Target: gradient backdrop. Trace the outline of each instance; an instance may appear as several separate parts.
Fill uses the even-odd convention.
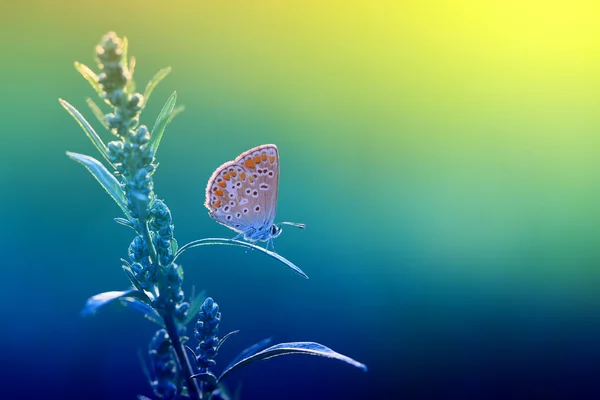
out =
[[[179,243],[210,236],[231,237],[232,232],[210,220],[203,206],[205,182],[217,166],[256,144],[277,143],[282,159],[278,219],[307,223],[305,232],[288,227],[276,243],[276,250],[298,264],[311,277],[307,282],[264,255],[223,247],[195,249],[183,257],[187,285],[205,289],[222,306],[222,331],[242,329],[223,349],[218,359],[221,367],[240,350],[268,335],[279,341],[316,340],[369,365],[368,374],[334,361],[298,356],[260,362],[231,377],[229,388],[241,387],[242,399],[465,399],[600,398],[600,23],[600,8],[595,1],[454,1],[79,1],[4,1],[0,7],[0,104],[2,127],[0,150],[1,385],[2,399],[134,399],[137,393],[151,395],[135,354],[146,347],[155,327],[131,311],[111,306],[89,319],[78,314],[88,295],[127,287],[118,259],[125,256],[132,232],[112,222],[120,210],[82,167],[67,159],[65,150],[97,155],[89,140],[56,100],[65,98],[92,119],[84,99],[95,94],[73,68],[73,60],[93,65],[93,48],[110,29],[130,39],[130,53],[137,57],[136,79],[141,88],[159,68],[170,65],[174,70],[153,95],[142,122],[150,125],[173,89],[187,109],[168,128],[159,152],[156,191],[172,209]]]

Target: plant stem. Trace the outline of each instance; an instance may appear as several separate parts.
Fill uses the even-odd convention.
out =
[[[156,250],[152,241],[148,226],[148,222],[145,220],[139,222],[140,226],[141,224],[143,238],[144,238],[150,251],[150,255],[152,263],[153,262],[158,263]]]
[[[192,368],[186,351],[179,337],[176,324],[171,313],[166,310],[162,315],[166,329],[171,340],[173,348],[175,349],[176,355],[187,385],[190,397],[195,400],[201,399],[202,395],[195,379],[191,378],[192,374]]]

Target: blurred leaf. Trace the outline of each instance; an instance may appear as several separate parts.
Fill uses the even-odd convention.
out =
[[[129,265],[125,264],[126,265],[122,265],[122,268],[125,273],[133,286],[138,290],[142,292],[144,292],[144,291],[134,273]]]
[[[244,247],[257,250],[281,262],[303,277],[307,279],[309,278],[301,269],[285,258],[276,253],[256,245],[243,241],[233,239],[215,238],[207,238],[190,242],[180,248],[175,256],[175,260],[186,250],[188,249],[205,245],[228,245]]]
[[[235,330],[228,333],[220,339],[216,347],[216,350],[214,351],[218,351],[225,341],[230,337],[240,332],[239,330]]]
[[[190,302],[190,307],[183,322],[184,326],[186,326],[192,321],[196,319],[204,301],[206,294],[204,290],[197,295],[194,296],[194,293],[192,293],[192,298]]]
[[[105,115],[100,108],[91,98],[86,98],[86,102],[94,115],[104,128],[108,130],[109,127]]]
[[[175,255],[179,249],[177,240],[174,238],[172,238],[170,244],[171,242],[171,250],[173,255]]]
[[[67,156],[85,166],[88,170],[96,179],[106,191],[115,201],[126,215],[129,216],[129,212],[127,208],[127,203],[125,195],[118,180],[98,161],[89,156],[70,152],[67,152]]]
[[[209,384],[212,386],[217,386],[217,379],[215,375],[213,373],[209,372],[203,372],[192,375],[191,378],[200,380],[201,381]]]
[[[172,68],[171,67],[167,67],[158,71],[150,80],[147,85],[143,94],[144,98],[144,108],[147,103],[152,93],[159,83],[171,72]]]
[[[266,338],[262,340],[245,349],[236,356],[229,364],[224,370],[227,370],[231,368],[241,360],[266,348],[271,344],[272,338]]]
[[[122,43],[122,58],[123,68],[126,69],[128,68],[128,41],[127,37],[123,37],[121,41]]]
[[[319,356],[336,359],[347,363],[351,365],[366,371],[367,367],[363,364],[332,350],[327,347],[317,343],[311,342],[292,342],[290,343],[281,343],[270,347],[266,349],[245,357],[223,371],[218,380],[220,382],[228,375],[232,372],[252,362],[260,360],[267,359],[278,356],[292,354],[303,354]]]
[[[149,145],[150,148],[155,154],[157,150],[163,135],[166,127],[172,120],[172,119],[182,111],[183,111],[183,107],[175,108],[177,96],[175,91],[169,98],[163,107],[156,120],[155,124],[153,128]]]
[[[108,155],[108,150],[104,143],[84,117],[80,114],[78,110],[67,102],[62,99],[58,99],[61,104],[67,111],[78,123],[82,128],[88,137],[101,154],[111,166],[113,166]]]
[[[95,313],[99,308],[115,300],[119,299],[123,297],[135,297],[144,302],[149,302],[149,300],[144,293],[134,289],[123,291],[113,291],[101,293],[94,296],[88,299],[81,313],[85,316]]]
[[[114,218],[115,222],[119,224],[130,228],[135,230],[135,228],[131,223],[129,220],[123,218],[117,217],[118,218]]]
[[[76,69],[88,82],[100,97],[104,98],[104,93],[102,88],[99,82],[98,76],[89,68],[84,64],[75,61],[74,65]]]
[[[126,87],[126,92],[130,94],[132,94],[135,92],[136,86],[134,78],[133,79],[136,63],[136,58],[132,56],[129,60],[129,73],[131,78],[129,80]]]
[[[145,318],[163,327],[164,327],[164,323],[162,319],[158,313],[149,305],[135,297],[126,296],[119,298],[119,301],[125,306],[133,309],[143,314]]]

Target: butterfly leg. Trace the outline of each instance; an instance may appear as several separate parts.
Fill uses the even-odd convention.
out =
[[[239,234],[232,238],[231,240],[239,240],[243,235],[243,233],[239,233]]]
[[[269,250],[270,247],[270,251],[275,252],[274,245],[274,241],[272,237],[268,239],[266,245],[266,250]]]

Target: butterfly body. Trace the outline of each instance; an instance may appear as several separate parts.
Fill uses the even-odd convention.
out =
[[[209,214],[214,220],[243,235],[245,239],[252,242],[261,241],[269,241],[281,234],[281,228],[274,223],[277,203],[279,175],[279,156],[277,147],[272,144],[268,144],[255,147],[243,153],[234,160],[225,163],[215,170],[207,184],[205,206],[209,209]]]

